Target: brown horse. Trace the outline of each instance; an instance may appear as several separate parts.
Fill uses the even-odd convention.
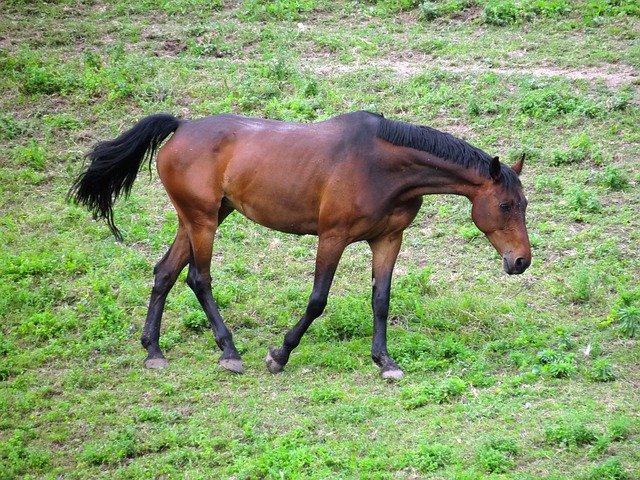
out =
[[[242,361],[212,296],[210,268],[213,242],[217,227],[234,209],[267,228],[300,235],[313,234],[319,237],[313,288],[304,316],[286,334],[281,348],[270,350],[265,361],[270,372],[280,372],[311,323],[323,312],[336,268],[344,249],[353,242],[364,240],[371,246],[373,285],[372,300],[374,329],[371,356],[385,378],[399,378],[404,374],[387,352],[386,331],[392,272],[405,230],[417,214],[425,194],[459,194],[472,201],[472,219],[502,257],[505,272],[520,275],[531,263],[531,252],[525,222],[526,201],[519,178],[523,159],[510,168],[491,156],[461,140],[428,127],[393,121],[369,112],[353,112],[314,124],[288,123],[223,114],[188,122],[166,114],[150,115],[114,140],[99,143],[86,155],[92,162],[71,187],[70,195],[108,223],[116,238],[122,239],[113,219],[113,203],[121,193],[128,195],[145,157],[150,162],[157,150],[157,170],[178,215],[179,223],[175,241],[154,269],[155,279],[141,341],[148,353],[144,366],[158,369],[169,365],[159,346],[160,323],[166,298],[182,269],[189,263],[187,282],[196,295],[209,320],[221,353],[219,363],[228,370],[242,372]],[[173,135],[158,152],[161,142],[175,131]]]

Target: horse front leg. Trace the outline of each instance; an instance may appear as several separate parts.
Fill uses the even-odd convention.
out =
[[[388,353],[387,348],[387,320],[388,316],[392,273],[402,243],[402,233],[400,232],[369,241],[373,255],[372,264],[372,283],[373,333],[371,356],[373,360],[381,369],[381,375],[383,379],[398,379],[403,376],[403,372]]]
[[[326,305],[329,292],[340,258],[347,244],[344,240],[334,237],[324,237],[320,236],[319,241],[316,262],[313,288],[303,317],[285,334],[282,347],[277,349],[270,349],[265,360],[268,370],[272,373],[279,373],[288,362],[290,354],[299,344],[302,337],[314,320],[322,314]]]

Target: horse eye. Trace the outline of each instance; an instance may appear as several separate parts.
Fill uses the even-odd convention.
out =
[[[499,206],[502,212],[509,212],[511,209],[511,205],[512,204],[504,202],[506,203],[501,203]]]

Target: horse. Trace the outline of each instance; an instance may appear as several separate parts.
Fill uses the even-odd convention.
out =
[[[146,161],[150,170],[154,155],[161,181],[178,215],[176,239],[154,269],[154,279],[141,341],[147,352],[145,368],[163,368],[169,365],[159,345],[161,319],[167,296],[183,268],[189,265],[186,282],[194,292],[209,321],[218,347],[223,350],[218,363],[231,372],[242,373],[243,363],[212,294],[210,268],[215,231],[233,210],[268,228],[297,235],[318,235],[313,286],[303,317],[285,334],[281,347],[269,349],[265,362],[270,373],[281,372],[312,322],[323,313],[336,269],[345,248],[353,242],[367,241],[372,252],[372,286],[373,333],[371,356],[384,379],[399,379],[404,373],[387,351],[387,324],[392,274],[404,233],[417,214],[425,194],[456,194],[470,199],[472,220],[501,256],[506,274],[522,274],[531,264],[531,250],[525,220],[526,200],[519,177],[523,167],[524,155],[511,167],[461,139],[429,127],[388,119],[376,113],[357,111],[314,123],[295,123],[223,114],[192,120],[179,119],[169,114],[154,114],[143,119],[115,139],[97,143],[86,155],[89,163],[70,188],[68,198],[88,208],[96,218],[104,219],[118,241],[123,238],[114,221],[113,203],[120,196],[128,197],[138,172]]]

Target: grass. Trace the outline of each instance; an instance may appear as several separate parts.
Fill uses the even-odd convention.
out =
[[[209,2],[200,1],[32,2],[12,0],[2,7],[0,50],[0,260],[0,478],[255,478],[632,479],[640,469],[640,422],[636,390],[640,379],[638,260],[640,194],[638,80],[638,7],[631,1],[389,0],[330,3],[324,0]],[[371,109],[390,117],[447,130],[510,162],[528,153],[522,180],[530,203],[528,217],[535,262],[523,277],[504,276],[494,250],[470,222],[468,201],[460,198],[429,196],[406,236],[395,275],[390,316],[389,349],[407,374],[399,383],[384,383],[370,360],[370,255],[365,245],[352,245],[343,256],[325,314],[313,325],[282,375],[267,374],[262,358],[303,311],[311,287],[316,239],[269,232],[234,213],[220,228],[214,251],[214,293],[245,361],[246,374],[233,377],[216,367],[217,348],[183,273],[168,300],[161,341],[172,366],[163,372],[143,370],[139,340],[154,267],[175,235],[176,217],[156,176],[141,175],[128,202],[117,203],[116,220],[125,233],[125,243],[115,244],[104,224],[93,222],[86,211],[65,202],[66,191],[81,167],[83,154],[96,141],[113,137],[145,115],[165,110],[188,118],[227,112],[297,121],[314,121],[357,109]]]

